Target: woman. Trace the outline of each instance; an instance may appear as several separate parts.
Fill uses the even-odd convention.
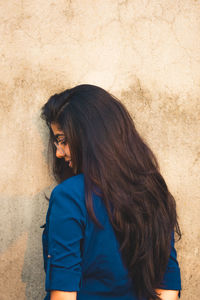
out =
[[[125,107],[120,101],[100,87],[84,84],[67,90],[59,94],[53,95],[42,108],[42,118],[45,119],[50,131],[50,143],[53,147],[53,171],[58,184],[53,190],[50,199],[43,234],[43,243],[44,265],[46,273],[46,299],[57,300],[150,300],[175,300],[180,297],[181,283],[180,270],[174,245],[174,232],[181,238],[181,233],[178,225],[175,201],[168,189],[165,181],[160,173],[158,163],[154,155],[137,131],[130,115]]]

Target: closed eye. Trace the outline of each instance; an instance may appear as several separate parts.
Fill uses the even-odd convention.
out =
[[[66,143],[66,139],[62,139],[64,140],[59,140],[58,143],[65,145]]]
[[[66,144],[66,137],[64,135],[58,134],[54,136],[54,138],[57,143]]]

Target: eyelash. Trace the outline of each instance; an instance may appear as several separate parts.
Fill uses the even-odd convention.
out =
[[[59,140],[55,139],[55,142],[65,145],[67,141],[65,140],[67,139],[63,139]]]

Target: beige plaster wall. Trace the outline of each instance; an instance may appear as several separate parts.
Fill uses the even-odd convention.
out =
[[[94,83],[112,92],[122,100],[131,112],[138,129],[152,147],[159,160],[162,172],[177,201],[177,208],[183,235],[182,241],[176,244],[182,275],[182,300],[198,300],[200,292],[200,229],[199,212],[200,208],[199,193],[199,165],[200,155],[199,144],[200,112],[199,107],[200,85],[200,0],[154,0],[150,1],[142,0],[71,0],[22,0],[1,0],[0,5],[0,94],[0,125],[1,144],[0,151],[1,198],[0,223],[1,240],[0,247],[0,300],[24,299],[35,300],[43,299],[44,291],[44,279],[41,244],[41,230],[39,226],[44,223],[47,204],[43,192],[50,192],[54,184],[47,167],[47,131],[39,116],[41,107],[51,94],[81,83]]]

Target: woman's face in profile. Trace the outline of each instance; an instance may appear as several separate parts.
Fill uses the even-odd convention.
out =
[[[51,123],[51,128],[55,137],[55,139],[58,141],[56,142],[55,143],[57,149],[56,152],[56,157],[59,158],[64,158],[66,162],[69,162],[69,167],[73,167],[72,166],[71,156],[69,146],[66,142],[65,144],[65,137],[64,132],[60,129],[59,124],[55,123]]]

